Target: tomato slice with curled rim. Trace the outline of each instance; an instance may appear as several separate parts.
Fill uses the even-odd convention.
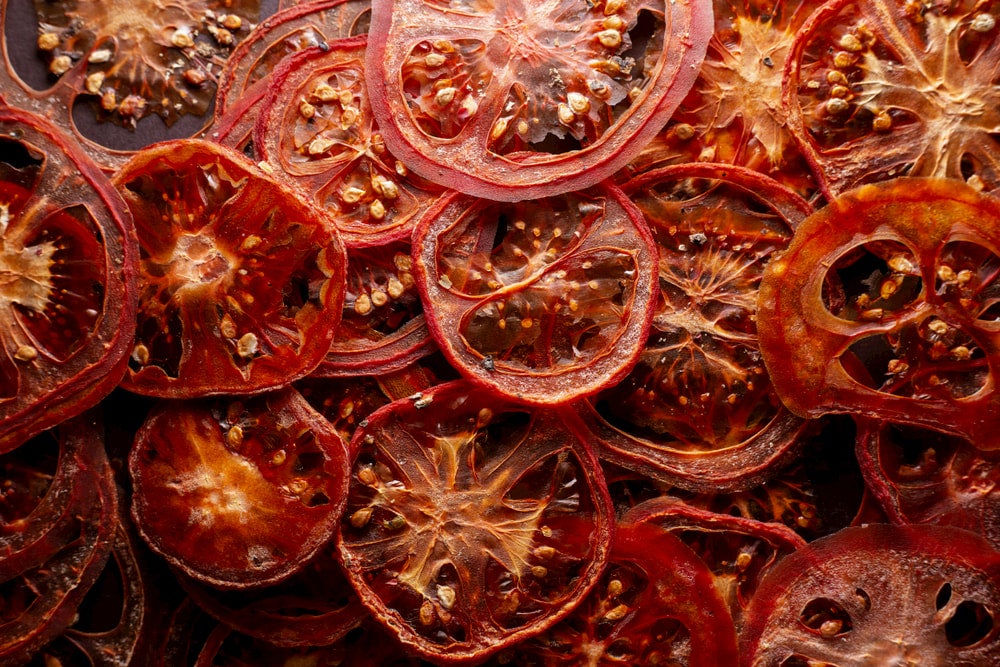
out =
[[[657,251],[642,215],[616,186],[602,185],[590,191],[516,203],[497,203],[453,193],[443,196],[420,222],[413,236],[414,272],[422,296],[428,325],[443,353],[463,375],[517,400],[540,404],[560,404],[595,392],[624,376],[639,354],[653,314]]]
[[[521,667],[562,667],[627,665],[637,667],[654,667],[658,665],[686,665],[690,667],[731,667],[738,663],[736,632],[722,597],[713,585],[712,575],[699,557],[678,538],[648,523],[625,523],[618,526],[607,567],[598,584],[570,616],[541,634],[500,655],[488,666],[517,665]]]
[[[341,317],[347,256],[335,229],[323,215],[233,151],[198,139],[159,144],[141,152],[116,175],[114,181],[138,221],[142,258],[140,264],[140,307],[135,341],[123,387],[140,394],[176,398],[232,393],[245,394],[281,387],[315,369],[328,352]]]
[[[740,638],[744,665],[755,667],[818,664],[838,667],[916,663],[941,665],[993,665],[1000,659],[1000,555],[976,534],[959,529],[934,526],[897,527],[875,524],[860,528],[849,528],[811,543],[781,561],[764,579],[748,609],[748,622]]]
[[[394,240],[408,239],[420,214],[440,194],[441,188],[418,177],[388,151],[372,113],[365,62],[367,37],[363,35],[305,50],[286,59],[274,70],[271,80],[271,94],[265,101],[255,129],[254,145],[278,176],[298,189],[308,198],[328,211],[347,245],[352,247],[381,245]]]
[[[9,451],[39,432],[86,410],[108,394],[121,379],[135,324],[137,254],[132,223],[122,201],[95,165],[61,132],[37,116],[0,106],[0,339],[0,452]]]
[[[758,327],[764,359],[777,392],[789,409],[802,416],[846,412],[944,430],[966,437],[985,450],[1000,446],[995,434],[1000,423],[1000,396],[996,388],[1000,368],[1000,203],[953,179],[903,179],[863,186],[837,199],[802,222],[786,253],[768,265],[760,286]]]
[[[684,488],[712,491],[748,488],[774,472],[795,454],[802,441],[803,421],[783,408],[763,366],[756,333],[756,292],[768,261],[786,247],[798,222],[813,210],[809,204],[777,182],[748,169],[729,165],[702,163],[657,169],[627,183],[625,189],[647,219],[659,251],[658,290],[650,333],[631,372],[620,382],[608,386],[579,408],[598,440],[601,456],[617,464]]]
[[[434,182],[477,196],[509,202],[584,189],[601,181],[626,164],[662,126],[693,83],[712,31],[711,1],[669,2],[662,0],[533,3],[517,0],[445,2],[441,0],[373,1],[368,66],[373,108],[390,150],[415,171]]]
[[[254,397],[164,403],[154,410],[140,429],[128,461],[133,483],[132,515],[144,540],[170,563],[194,579],[222,588],[244,588],[275,583],[295,574],[331,538],[343,507],[347,482],[347,447],[336,430],[316,413],[296,391],[289,389]]]
[[[595,584],[606,562],[613,527],[612,508],[598,462],[574,429],[572,416],[515,404],[461,380],[391,403],[372,414],[351,440],[354,461],[346,509],[338,539],[345,568],[363,603],[414,652],[444,664],[473,662],[540,631],[567,615]]]

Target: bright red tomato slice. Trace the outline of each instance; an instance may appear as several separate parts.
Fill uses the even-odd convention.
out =
[[[510,202],[584,189],[602,180],[627,163],[662,126],[693,83],[712,31],[712,8],[709,0],[678,3],[661,0],[533,3],[520,0],[448,3],[438,0],[374,0],[372,7],[368,69],[374,112],[391,151],[416,172],[435,182],[477,196]]]

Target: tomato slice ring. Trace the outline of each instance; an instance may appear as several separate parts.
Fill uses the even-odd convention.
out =
[[[850,528],[813,542],[782,560],[762,582],[748,610],[748,621],[740,638],[744,665],[783,665],[816,663],[837,665],[898,664],[911,659],[949,665],[995,665],[1000,657],[1000,635],[994,622],[1000,612],[1000,556],[973,532],[936,526],[897,527],[875,524],[860,528]]]
[[[122,201],[94,164],[69,139],[43,119],[25,112],[0,106],[0,257],[2,320],[0,331],[0,452],[9,451],[32,436],[91,407],[108,394],[121,379],[135,325],[137,253],[133,226]]]
[[[372,614],[414,652],[445,664],[473,662],[543,630],[568,614],[596,582],[606,562],[613,526],[610,500],[597,462],[576,430],[569,430],[573,415],[524,407],[458,380],[379,408],[354,435],[351,445],[355,461],[338,543],[348,576]]]
[[[139,324],[123,388],[146,395],[176,398],[232,393],[254,393],[283,386],[315,369],[330,349],[342,310],[347,255],[334,228],[323,215],[233,151],[205,141],[192,139],[160,144],[138,153],[113,180],[139,222],[141,251]]]
[[[481,197],[512,202],[589,188],[625,165],[662,126],[694,81],[712,30],[712,8],[709,0],[680,3],[646,0],[638,2],[536,3],[508,0],[495,3],[462,3],[458,10],[443,2],[375,0],[372,5],[368,70],[374,113],[391,151],[417,173],[439,184]]]
[[[1000,376],[1000,333],[995,306],[1000,255],[1000,203],[953,179],[902,179],[864,186],[846,194],[803,221],[786,253],[768,265],[760,286],[758,328],[764,359],[776,390],[789,410],[809,418],[832,412],[846,412],[955,432],[989,450],[1000,446],[995,434],[1000,426],[1000,394],[995,387]]]
[[[656,249],[642,215],[616,186],[604,184],[589,191],[518,203],[495,203],[455,193],[446,194],[426,213],[414,233],[412,244],[414,256],[413,270],[423,301],[428,325],[442,352],[464,376],[507,396],[535,404],[560,404],[593,393],[622,378],[636,359],[647,334],[654,307]]]

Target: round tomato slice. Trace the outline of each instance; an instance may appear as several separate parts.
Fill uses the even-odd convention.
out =
[[[649,336],[632,371],[621,382],[607,387],[579,408],[597,436],[602,456],[622,466],[685,488],[712,491],[747,488],[778,471],[802,443],[803,421],[783,408],[761,360],[756,328],[756,292],[767,263],[788,244],[794,228],[813,208],[791,191],[759,173],[729,165],[703,163],[657,169],[626,184],[626,191],[645,215],[659,250],[658,293]]]
[[[331,537],[343,506],[347,481],[347,447],[333,426],[316,413],[296,391],[288,390],[249,398],[164,403],[152,412],[138,434],[128,462],[133,484],[132,515],[143,538],[154,550],[188,575],[219,588],[244,588],[275,583],[296,573]]]
[[[367,69],[374,113],[390,149],[408,166],[432,181],[477,196],[506,201],[543,197],[592,186],[626,164],[662,126],[693,83],[713,28],[711,0],[676,3],[663,0],[531,3],[518,0],[449,3],[438,0],[373,1]]]
[[[132,223],[121,199],[93,163],[66,136],[37,116],[0,106],[0,338],[0,452],[9,451],[32,436],[91,407],[111,391],[122,377],[135,324],[137,254]]]
[[[942,179],[899,179],[860,187],[803,221],[786,253],[767,266],[760,288],[758,329],[764,359],[777,392],[789,409],[802,416],[847,412],[954,432],[989,450],[1000,446],[995,434],[1000,424],[1000,395],[996,387],[1000,372],[1000,203],[960,182]]]
[[[805,665],[995,665],[1000,659],[1000,555],[978,536],[964,530],[934,526],[895,527],[877,524],[861,528],[848,528],[806,546],[781,561],[763,580],[748,610],[748,620],[740,639],[744,665],[751,667]]]
[[[330,349],[343,307],[346,255],[335,229],[323,215],[233,151],[202,140],[180,140],[145,149],[116,174],[114,181],[137,219],[142,255],[140,266],[140,308],[135,341],[123,387],[145,395],[179,398],[231,393],[253,393],[283,386],[315,369]]]
[[[681,665],[692,667],[732,667],[738,663],[736,632],[723,598],[713,585],[712,575],[702,560],[677,537],[648,523],[626,523],[618,526],[607,567],[598,584],[570,616],[543,633],[500,655],[489,666],[514,665],[521,667],[591,667]]]
[[[422,297],[428,324],[443,353],[463,375],[517,400],[539,404],[559,404],[593,393],[625,376],[639,354],[653,315],[657,252],[642,215],[616,186],[602,185],[589,191],[515,203],[497,203],[453,193],[441,197],[420,222],[413,236],[414,272]]]
[[[354,435],[351,446],[355,458],[345,513],[338,539],[347,574],[365,605],[413,651],[444,664],[472,662],[537,633],[567,615],[596,582],[606,562],[613,526],[612,510],[600,466],[576,431],[567,427],[573,416],[529,408],[507,401],[466,381],[458,380],[392,403],[373,413]]]
[[[829,198],[861,183],[904,175],[964,179],[980,188],[994,189],[1000,186],[1000,146],[995,135],[999,121],[1000,93],[996,86],[996,65],[1000,52],[996,11],[992,4],[966,0],[941,4],[916,4],[903,0],[832,0],[809,17],[788,54],[784,93],[790,126]]]

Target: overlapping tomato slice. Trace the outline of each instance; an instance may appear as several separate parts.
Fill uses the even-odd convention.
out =
[[[995,389],[1000,365],[1000,331],[997,324],[1000,262],[1000,206],[996,201],[957,181],[940,179],[897,179],[888,183],[864,186],[846,194],[803,221],[786,253],[768,266],[760,286],[758,328],[765,361],[777,391],[788,408],[805,417],[831,412],[848,412],[905,423],[920,424],[964,436],[984,449],[995,449],[1000,397]]]
[[[205,141],[183,140],[145,149],[116,174],[114,181],[138,221],[142,259],[140,265],[140,307],[136,337],[123,387],[141,394],[179,398],[230,393],[252,393],[282,386],[310,372],[327,355],[339,322],[344,295],[345,252],[335,229],[321,214],[235,152]]]
[[[536,404],[558,404],[593,393],[623,377],[637,357],[648,330],[654,304],[656,249],[641,214],[615,186],[603,185],[590,191],[515,203],[495,203],[454,193],[443,196],[424,216],[413,236],[414,272],[422,297],[428,324],[443,353],[462,374],[508,396]]]
[[[460,381],[443,385],[385,406],[370,416],[351,441],[355,461],[338,543],[349,576],[365,605],[411,649],[440,663],[470,663],[537,633],[566,616],[596,582],[606,562],[612,529],[611,507],[599,465],[576,431],[568,428],[572,415],[527,408]]]
[[[102,399],[121,379],[135,323],[137,254],[132,223],[120,198],[94,164],[74,146],[71,140],[39,117],[0,105],[0,322],[0,452],[8,451],[46,428],[78,414]]]
[[[590,187],[626,164],[659,129],[693,83],[713,26],[709,0],[675,3],[660,0],[532,3],[521,0],[447,3],[436,0],[374,0],[372,7],[368,69],[374,112],[390,149],[407,165],[428,179],[473,195],[507,201],[541,197]]]
[[[331,539],[344,504],[347,479],[347,447],[334,428],[318,416],[294,389],[242,399],[162,404],[149,416],[139,433],[128,461],[133,483],[132,514],[143,538],[154,550],[188,575],[220,588],[244,588],[275,583],[294,574]]]

